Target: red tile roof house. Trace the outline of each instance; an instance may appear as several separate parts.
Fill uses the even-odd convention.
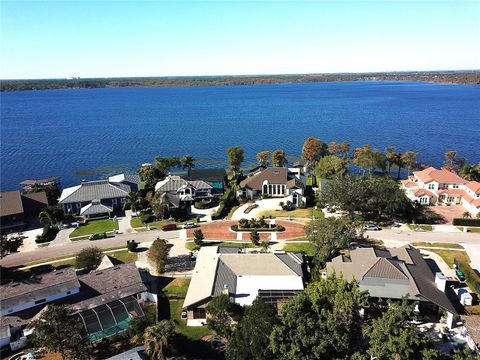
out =
[[[421,171],[414,172],[412,176],[405,180],[402,180],[402,187],[408,197],[413,201],[417,201],[422,204],[429,205],[462,205],[474,218],[480,211],[480,183],[475,181],[468,181],[462,178],[454,172],[443,168],[439,170],[433,167],[429,167]]]
[[[285,201],[289,200],[296,205],[305,204],[306,198],[304,194],[306,181],[303,172],[301,168],[271,167],[255,172],[240,182],[240,188],[237,192],[237,196],[243,196],[252,200],[266,196],[276,198],[286,198]]]

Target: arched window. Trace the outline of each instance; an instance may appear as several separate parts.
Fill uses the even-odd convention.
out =
[[[269,185],[265,184],[263,186],[263,193],[266,194],[268,193],[268,186]]]

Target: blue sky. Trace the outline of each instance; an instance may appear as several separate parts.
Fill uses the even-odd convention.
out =
[[[111,1],[16,1],[2,0],[0,11],[0,78],[61,78],[73,76],[88,77],[192,75],[352,72],[406,70],[451,70],[480,68],[480,1],[372,1],[248,2],[219,1],[215,2]]]

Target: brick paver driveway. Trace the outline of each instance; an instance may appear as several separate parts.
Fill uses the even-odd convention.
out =
[[[463,214],[466,210],[463,206],[459,205],[452,205],[450,206],[431,206],[430,209],[436,213],[444,218],[445,222],[445,224],[449,224],[451,225],[454,218],[462,218]]]
[[[206,239],[219,240],[237,240],[237,234],[230,230],[231,225],[239,223],[237,221],[227,220],[222,221],[218,221],[201,225],[200,227]],[[282,240],[296,238],[304,236],[303,224],[292,221],[284,220],[276,220],[276,223],[285,227],[285,231],[277,233],[277,239]],[[270,234],[261,233],[260,236],[262,240],[271,240]],[[187,234],[188,238],[192,238],[195,229],[188,229]],[[243,240],[249,240],[249,234],[247,231],[243,236]]]

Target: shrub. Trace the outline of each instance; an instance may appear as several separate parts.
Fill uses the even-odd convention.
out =
[[[38,244],[48,242],[53,240],[56,236],[59,231],[58,227],[47,225],[43,227],[43,231],[41,235],[37,235],[35,242]]]
[[[231,226],[231,229],[234,231],[238,231],[238,225],[235,224]]]
[[[154,217],[152,215],[148,214],[141,212],[143,213],[140,213],[138,217],[139,217],[140,221],[145,224],[149,223],[154,221]]]
[[[198,229],[193,232],[194,238],[194,243],[198,246],[202,246],[204,238],[204,235],[201,229]]]
[[[275,231],[285,231],[285,227],[281,225],[276,225],[275,229],[277,230]]]
[[[75,267],[78,269],[86,269],[87,271],[91,271],[99,266],[102,260],[103,256],[103,252],[99,248],[95,247],[89,247],[81,250],[76,256],[76,263]]]
[[[456,218],[454,219],[453,220],[453,225],[458,226],[467,226],[480,227],[480,219],[474,219],[460,218]]]
[[[133,240],[128,240],[127,243],[127,247],[128,251],[133,252],[135,252],[136,251],[138,247],[138,243]]]
[[[242,228],[248,228],[250,227],[250,223],[248,219],[243,218],[238,221],[238,225]]]
[[[253,230],[250,234],[250,238],[251,242],[255,245],[258,246],[260,242],[260,236],[257,230]]]

